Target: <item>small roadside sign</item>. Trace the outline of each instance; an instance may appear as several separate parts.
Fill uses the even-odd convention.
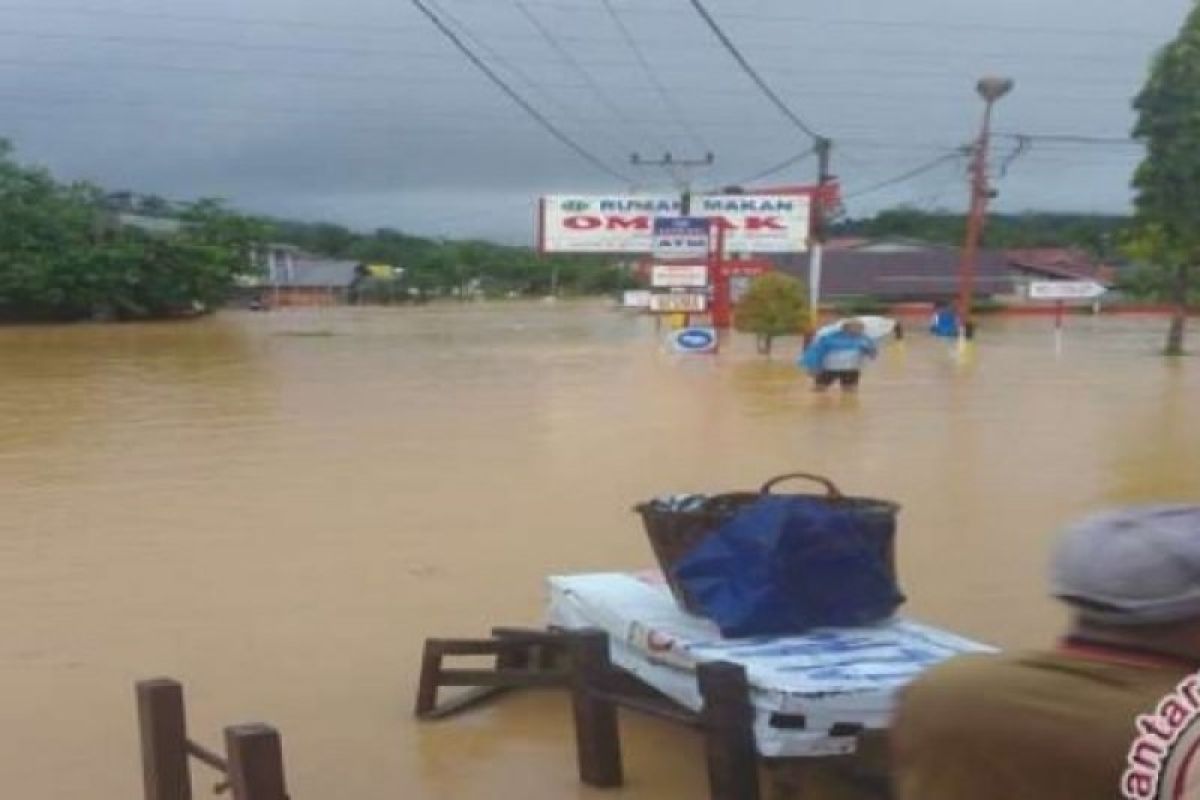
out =
[[[718,340],[716,330],[710,327],[689,327],[672,333],[670,339],[672,346],[676,352],[689,353],[712,353],[716,351]]]
[[[1044,281],[1031,283],[1029,289],[1029,298],[1036,300],[1093,300],[1099,298],[1107,292],[1106,287],[1094,281]]]
[[[673,293],[669,294],[655,294],[650,297],[650,311],[658,313],[703,313],[707,308],[707,295],[699,293]]]
[[[657,288],[703,288],[709,285],[709,272],[707,264],[679,264],[665,263],[653,265],[651,273],[651,284]]]
[[[663,259],[703,259],[708,257],[710,222],[708,218],[700,217],[656,217],[653,223],[652,253],[655,257]]]

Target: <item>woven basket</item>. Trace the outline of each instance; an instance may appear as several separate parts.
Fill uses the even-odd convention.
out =
[[[891,501],[872,498],[846,496],[829,478],[807,473],[790,473],[770,479],[756,492],[727,493],[711,497],[699,508],[686,511],[674,511],[661,508],[650,502],[639,504],[634,509],[641,517],[654,554],[676,601],[689,613],[699,613],[698,608],[679,584],[674,574],[674,565],[704,539],[737,513],[740,509],[767,494],[777,485],[785,481],[799,479],[812,481],[824,486],[824,494],[792,494],[786,496],[819,498],[842,507],[855,509],[863,514],[886,516],[893,521],[892,532],[879,544],[893,579],[896,573],[894,549],[894,520],[901,506]]]

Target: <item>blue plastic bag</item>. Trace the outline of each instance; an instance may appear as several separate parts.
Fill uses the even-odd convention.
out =
[[[775,635],[794,635],[819,627],[848,627],[868,625],[888,618],[905,600],[896,583],[887,560],[895,520],[886,514],[864,513],[863,508],[818,497],[766,495],[741,510],[676,563],[672,572],[704,616],[716,623],[724,636],[736,638]]]

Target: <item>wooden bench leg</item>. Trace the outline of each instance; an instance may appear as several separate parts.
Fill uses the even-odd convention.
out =
[[[571,633],[569,645],[571,658],[572,680],[571,685],[579,774],[581,781],[588,785],[600,788],[614,788],[623,785],[623,776],[616,705],[603,692],[607,677],[611,671],[607,634],[597,630],[583,630]]]
[[[164,678],[137,682],[136,695],[139,723],[145,800],[191,800],[192,796],[183,690],[182,685],[174,680]]]
[[[750,700],[750,687],[743,666],[724,662],[703,663],[697,668],[699,688],[704,700],[702,715],[711,800],[757,800],[760,796],[758,769],[758,756],[754,733],[754,710]]]
[[[288,800],[283,766],[281,740],[277,731],[270,726],[259,724],[228,726],[225,731],[228,764],[228,776],[233,800]]]
[[[443,653],[442,643],[437,640],[430,639],[425,641],[415,707],[415,713],[417,717],[422,718],[428,715],[435,709],[440,682]]]

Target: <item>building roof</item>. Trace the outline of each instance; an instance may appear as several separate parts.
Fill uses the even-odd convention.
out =
[[[184,223],[178,219],[149,216],[122,212],[115,215],[117,226],[135,228],[150,234],[163,235],[170,235],[180,232],[184,227]]]
[[[1017,269],[1055,279],[1076,280],[1094,280],[1104,283],[1111,282],[1115,276],[1115,269],[1096,262],[1086,253],[1080,250],[1067,248],[1032,248],[1011,250],[1007,254],[1011,265]]]
[[[829,297],[871,297],[889,300],[919,300],[948,298],[957,294],[959,283],[960,251],[956,248],[906,243],[898,244],[877,243],[851,249],[833,250],[825,252],[822,273],[822,295]],[[979,253],[975,276],[976,292],[982,296],[1008,294],[1014,290],[1014,274],[1004,253],[984,250]],[[807,282],[809,267],[809,254],[781,257],[777,262],[779,269]]]
[[[278,285],[301,288],[348,288],[355,280],[359,263],[355,261],[328,259],[300,254],[293,261],[291,267]]]

